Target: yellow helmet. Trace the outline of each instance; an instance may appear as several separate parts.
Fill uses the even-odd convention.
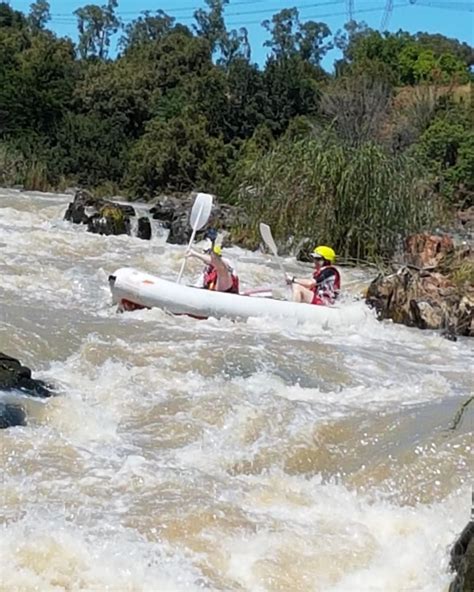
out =
[[[223,255],[222,254],[222,249],[219,245],[215,245],[212,249],[213,253],[219,256]]]
[[[334,263],[334,262],[336,258],[336,254],[334,250],[330,247],[326,246],[317,246],[313,251],[312,256],[315,257],[321,257],[327,261],[331,262],[329,263]]]

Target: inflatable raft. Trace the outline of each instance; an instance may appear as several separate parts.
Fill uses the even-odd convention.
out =
[[[343,325],[361,321],[368,315],[362,303],[345,304],[340,306],[319,306],[273,299],[217,292],[184,285],[154,276],[132,268],[119,268],[109,278],[109,283],[112,294],[113,302],[123,310],[158,307],[172,314],[182,314],[198,318],[213,317],[217,318],[246,319],[250,317],[264,317],[293,319],[298,322],[315,322],[319,324]]]

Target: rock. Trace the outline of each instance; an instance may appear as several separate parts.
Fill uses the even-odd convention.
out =
[[[458,211],[456,217],[460,224],[467,229],[468,228],[474,228],[474,204],[468,208],[463,210]]]
[[[456,576],[449,588],[449,592],[472,592],[474,589],[474,522],[472,519],[464,529],[456,541],[451,551],[451,557],[450,566],[451,570],[456,572]]]
[[[43,398],[49,397],[53,395],[52,387],[48,385],[42,380],[32,378],[32,374],[30,369],[24,366],[16,359],[0,352],[0,390],[11,390],[15,389],[20,390],[31,396]]]
[[[380,319],[391,318],[394,322],[424,329],[441,329],[446,338],[455,340],[457,335],[474,336],[474,287],[471,280],[474,269],[474,262],[469,247],[464,244],[457,249],[449,236],[441,236],[420,234],[407,237],[403,258],[406,264],[395,273],[378,276],[369,286],[366,297],[367,304],[375,308]]]
[[[133,207],[129,205],[118,204],[112,201],[97,198],[85,190],[80,190],[75,193],[74,200],[68,205],[64,219],[77,224],[87,224],[88,230],[93,233],[108,235],[113,235],[130,234],[131,224],[131,218],[135,216],[135,211]]]
[[[115,235],[130,234],[130,218],[125,213],[121,206],[109,203],[102,206],[98,212],[90,216],[87,222],[88,230],[93,233],[108,235]]]
[[[302,239],[301,239],[294,249],[295,253],[296,260],[303,262],[312,262],[313,260],[311,254],[314,248],[314,241],[307,237]]]
[[[23,365],[16,359],[0,352],[0,390],[4,391],[19,390],[30,396],[43,398],[52,396],[54,394],[51,386],[47,385],[44,381],[32,378],[31,370]],[[0,402],[0,429],[11,427],[17,425],[26,425],[26,415],[25,411],[21,405]]]
[[[440,236],[425,234],[416,234],[408,237],[405,241],[404,256],[405,264],[420,268],[435,268],[448,256],[454,254],[454,244],[452,239],[447,235]]]
[[[170,230],[167,241],[172,244],[187,244],[191,236],[192,230],[189,224],[189,218],[193,203],[195,198],[193,193],[179,198],[167,196],[162,198],[152,207],[150,211],[154,219],[160,220],[163,226]],[[205,227],[196,234],[196,240],[202,240],[207,228],[214,228],[227,234],[233,228],[247,225],[249,221],[246,215],[237,207],[226,204],[221,204],[214,198],[213,205],[209,219]],[[230,246],[228,240],[226,246]]]
[[[136,236],[144,240],[150,240],[152,233],[150,219],[143,216],[138,219],[138,225],[137,232]]]
[[[26,419],[26,415],[25,411],[23,407],[19,405],[0,402],[0,429],[5,429],[9,427],[20,426],[24,426],[27,424]]]
[[[474,304],[474,292],[467,289],[464,295],[452,284],[448,278],[437,272],[430,273],[403,267],[396,273],[385,276],[380,274],[370,285],[367,292],[366,301],[369,305],[375,308],[380,319],[391,319],[395,322],[422,329],[438,329],[447,330],[447,334],[456,335],[474,336],[474,322],[473,318]]]
[[[174,197],[164,196],[150,209],[153,219],[160,220],[164,228],[170,228],[171,224],[175,217],[175,213],[180,211],[185,207],[189,215],[188,209],[192,205],[190,200],[187,201],[186,205],[179,199]]]

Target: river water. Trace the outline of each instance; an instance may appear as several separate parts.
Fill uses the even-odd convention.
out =
[[[71,196],[0,190],[0,350],[31,366],[35,376],[54,383],[60,395],[48,400],[26,400],[19,394],[0,393],[0,400],[21,400],[28,410],[29,426],[0,431],[1,479],[0,591],[5,592],[113,591],[120,592],[242,591],[259,592],[359,592],[447,591],[449,547],[470,516],[473,450],[473,413],[469,406],[456,430],[449,429],[458,408],[473,392],[474,347],[468,338],[449,343],[437,334],[376,321],[370,311],[359,325],[332,328],[255,318],[241,323],[170,316],[158,309],[115,314],[106,279],[119,266],[132,266],[173,279],[178,273],[184,248],[166,244],[164,235],[147,242],[135,238],[95,236],[62,220]],[[230,249],[244,286],[279,283],[281,274],[265,255]],[[342,270],[346,287],[355,295],[371,277],[365,270]],[[302,265],[287,261],[289,272],[309,273]],[[187,280],[198,274],[199,263],[188,263]]]

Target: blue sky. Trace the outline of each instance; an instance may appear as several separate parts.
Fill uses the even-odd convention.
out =
[[[228,29],[243,27],[247,28],[252,49],[252,61],[263,65],[267,52],[263,44],[266,38],[266,32],[260,24],[263,20],[268,19],[281,9],[294,6],[298,8],[301,20],[313,20],[326,22],[334,34],[347,20],[347,11],[348,1],[326,0],[301,0],[297,1],[285,0],[231,0],[225,10]],[[390,31],[404,30],[414,33],[421,31],[440,34],[474,44],[474,15],[472,3],[453,0],[416,0],[413,4],[408,0],[393,0],[393,9],[386,28]],[[194,9],[206,6],[201,0],[163,0],[159,3],[152,0],[119,0],[118,13],[124,21],[129,22],[138,16],[141,11],[147,10],[154,11],[161,9],[185,24],[192,25]],[[50,0],[52,19],[47,26],[60,35],[77,39],[77,31],[76,20],[73,14],[74,10],[87,4],[105,4],[107,0]],[[373,28],[379,29],[387,0],[353,0],[355,20],[365,22]],[[10,0],[10,4],[14,9],[28,12],[32,0]],[[333,51],[326,59],[323,65],[326,69],[331,70],[333,61],[338,55]]]

